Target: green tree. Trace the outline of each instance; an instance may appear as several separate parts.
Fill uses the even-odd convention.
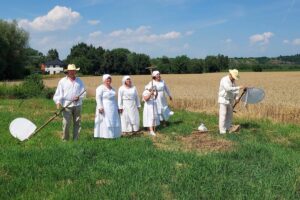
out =
[[[220,70],[219,64],[218,60],[216,56],[207,56],[205,59],[205,72],[219,72]]]
[[[40,70],[40,67],[41,63],[44,63],[46,59],[44,55],[40,52],[36,50],[29,47],[25,49],[25,55],[27,58],[25,65],[25,68],[31,73],[35,72]]]
[[[130,72],[130,66],[128,60],[128,56],[130,53],[131,52],[127,49],[121,48],[116,48],[118,49],[113,49],[110,53],[112,54],[113,60],[113,64],[109,70],[110,70],[110,73],[116,73],[125,74],[129,74]]]
[[[25,50],[28,46],[28,40],[29,36],[27,32],[20,28],[18,26],[16,21],[10,22],[5,21],[0,19],[0,76],[0,80],[9,79],[18,79],[24,77],[25,68],[24,70],[26,59]]]
[[[130,70],[128,74],[147,74],[148,72],[148,70],[146,68],[150,66],[150,57],[148,55],[142,54],[140,54],[132,53],[128,55],[128,60],[130,68]]]
[[[93,75],[102,73],[104,71],[101,67],[104,61],[103,57],[105,50],[101,47],[96,48],[92,45],[88,45],[85,43],[80,43],[78,44],[73,46],[70,53],[67,57],[67,62],[76,64],[79,63],[84,66],[85,70],[81,73]],[[86,64],[82,63],[84,61],[88,62]]]
[[[93,66],[91,60],[87,58],[84,56],[79,56],[74,58],[73,58],[71,63],[75,64],[76,66],[80,68],[80,72],[83,74],[88,75],[86,74],[91,74],[92,72],[91,73]]]
[[[175,57],[175,58],[172,63],[172,72],[175,73],[186,73],[189,65],[190,63],[190,59],[185,55],[181,55],[183,56],[179,56]]]
[[[47,61],[56,60],[54,59],[59,59],[59,54],[57,50],[55,49],[50,49],[47,54]]]
[[[187,73],[203,73],[204,67],[204,61],[201,59],[191,59],[190,62],[190,64],[187,69]]]

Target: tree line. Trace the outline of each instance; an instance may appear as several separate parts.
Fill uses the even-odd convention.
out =
[[[194,73],[215,72],[226,71],[230,68],[235,68],[246,71],[282,70],[300,70],[300,55],[288,56],[280,56],[276,58],[261,57],[257,58],[230,58],[224,55],[210,55],[203,58],[190,58],[185,55],[181,55],[174,58],[170,58],[166,56],[155,58],[151,58],[145,54],[133,52],[125,48],[105,49],[84,43],[77,43],[70,49],[70,53],[64,61],[66,63],[73,63],[81,68],[80,72],[84,75],[100,75],[104,73],[117,74],[145,74],[149,73],[146,68],[152,65],[156,65],[159,70],[163,73]],[[8,22],[0,19],[0,80],[20,79],[27,75],[40,72],[40,65],[45,62],[59,58],[59,52],[55,49],[50,49],[46,55],[34,49],[30,48],[28,44],[29,34],[18,26],[16,21]]]

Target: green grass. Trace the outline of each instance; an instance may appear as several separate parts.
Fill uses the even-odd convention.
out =
[[[182,111],[177,111],[171,119],[168,127],[160,127],[158,131],[162,135],[173,138],[188,136],[202,121],[214,132],[209,133],[216,139],[224,138],[235,143],[233,150],[221,152],[209,152],[203,153],[196,151],[164,150],[155,146],[151,137],[145,135],[133,137],[127,137],[114,140],[94,139],[93,134],[95,101],[91,100],[84,101],[82,129],[79,141],[62,142],[60,138],[61,128],[61,118],[56,120],[28,141],[20,142],[11,136],[8,129],[9,124],[15,117],[25,117],[31,120],[38,126],[51,116],[55,107],[52,101],[43,99],[28,99],[21,104],[21,100],[5,100],[1,99],[0,107],[0,199],[300,199],[300,126],[288,124],[284,125],[276,124],[266,121],[259,121],[240,119],[236,121],[244,127],[239,134],[231,134],[223,136],[217,134],[217,117],[205,114]]]

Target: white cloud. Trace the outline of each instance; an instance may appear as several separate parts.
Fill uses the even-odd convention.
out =
[[[290,41],[286,39],[284,40],[283,41],[284,44],[289,44],[290,42]]]
[[[232,43],[232,39],[230,38],[228,38],[224,41],[227,45],[228,44]]]
[[[271,32],[265,32],[261,34],[256,34],[249,37],[250,42],[251,44],[255,44],[257,43],[261,45],[266,45],[268,44],[271,37],[275,35]]]
[[[190,36],[190,35],[194,34],[194,31],[186,31],[185,34],[186,36]]]
[[[292,43],[294,45],[300,45],[300,38],[297,38],[293,40]]]
[[[68,29],[71,25],[75,24],[80,19],[80,15],[78,12],[74,11],[70,8],[60,6],[56,6],[51,10],[46,14],[47,15],[37,17],[32,21],[31,21],[27,19],[22,19],[18,22],[19,26],[25,29],[30,29],[38,31],[47,31],[64,30]]]
[[[92,25],[96,25],[100,23],[100,20],[88,20],[88,24]]]
[[[96,31],[91,33],[90,32],[89,37],[97,37],[101,35],[103,33],[100,31]]]
[[[153,55],[152,53],[159,55],[162,54],[167,54],[171,53],[169,49],[176,47],[178,54],[183,52],[184,48],[189,48],[188,44],[181,43],[182,33],[176,31],[172,31],[160,33],[153,31],[150,26],[140,26],[136,28],[127,28],[116,30],[109,32],[101,32],[101,35],[97,34],[94,32],[89,34],[86,38],[84,42],[91,44],[95,46],[101,46],[106,49],[121,48],[126,48],[132,51],[145,53]]]
[[[114,38],[118,38],[118,40],[119,40],[144,43],[149,43],[161,41],[166,40],[173,40],[178,38],[182,35],[181,34],[180,32],[173,31],[162,34],[154,34],[150,32],[151,27],[147,26],[141,26],[136,29],[133,29],[129,28],[113,31],[107,35],[110,37]]]

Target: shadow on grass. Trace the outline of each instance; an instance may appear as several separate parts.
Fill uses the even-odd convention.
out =
[[[249,129],[256,129],[260,128],[260,125],[258,123],[254,122],[245,122],[240,124],[242,128]]]

